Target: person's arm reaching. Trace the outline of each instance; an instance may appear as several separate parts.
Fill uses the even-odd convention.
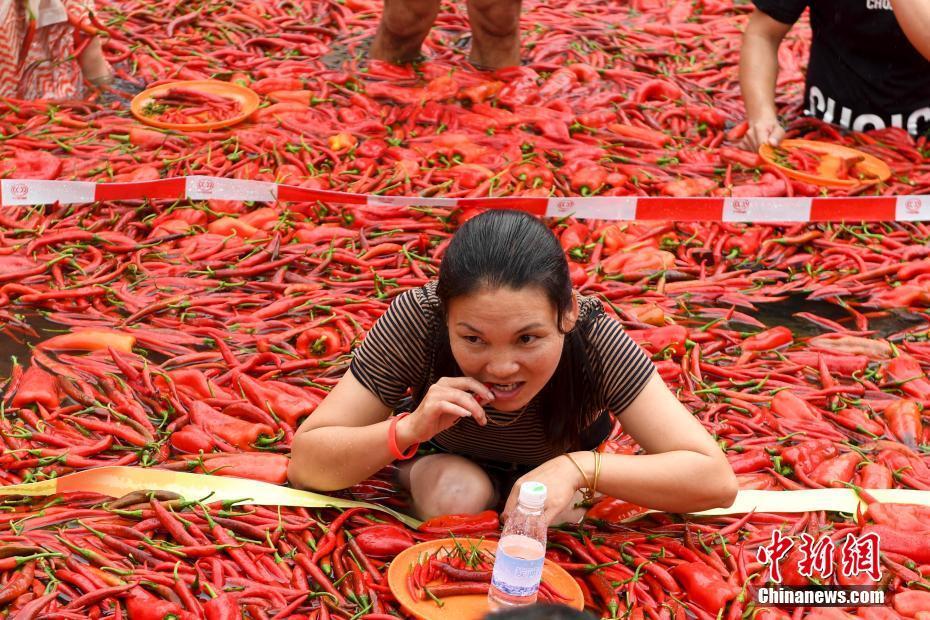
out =
[[[779,124],[775,102],[775,93],[778,71],[778,50],[781,42],[790,30],[792,26],[776,20],[756,8],[750,18],[743,36],[739,67],[740,84],[749,123],[746,141],[749,148],[756,151],[763,142],[778,146],[784,135],[784,130]]]
[[[395,460],[388,439],[390,409],[356,379],[350,369],[334,388],[300,427],[294,438],[288,477],[294,487],[328,491],[346,488],[363,480]],[[441,378],[431,387],[415,412],[396,423],[396,441],[398,451],[405,452],[415,443],[429,440],[438,433],[453,425],[459,418],[471,416],[480,424],[486,424],[485,412],[472,394],[482,395],[487,401],[494,397],[488,389],[476,380],[467,377]]]
[[[930,0],[890,0],[896,18],[901,28],[911,43],[926,59],[930,61]]]
[[[639,455],[603,454],[596,492],[649,508],[676,513],[687,513],[732,505],[738,490],[737,479],[725,455],[700,423],[677,399],[657,373],[653,373],[646,386],[619,418],[623,428],[647,453]],[[528,480],[542,481],[550,489],[545,514],[550,522],[569,507],[576,491],[594,479],[595,459],[593,452],[574,452],[570,454],[584,473],[584,478],[568,457],[560,456],[550,460],[519,479],[508,500],[505,516],[515,507],[520,482]]]

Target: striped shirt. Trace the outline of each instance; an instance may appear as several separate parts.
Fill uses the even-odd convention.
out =
[[[440,318],[440,306],[434,281],[422,287],[409,290],[398,296],[373,326],[355,352],[350,368],[354,376],[386,405],[397,410],[411,389],[415,393],[439,379],[431,371],[432,348],[437,339],[436,330],[445,327]],[[650,358],[623,330],[620,323],[605,313],[599,299],[579,295],[579,324],[589,326],[583,331],[585,350],[589,360],[598,360],[592,383],[596,392],[592,402],[603,403],[594,419],[608,411],[614,414],[621,414],[642,390],[654,371]],[[434,437],[432,441],[443,450],[479,460],[500,461],[535,466],[564,452],[546,442],[547,430],[540,414],[540,396],[536,395],[524,412],[501,412],[490,406],[485,406],[490,423],[483,428],[468,417]]]

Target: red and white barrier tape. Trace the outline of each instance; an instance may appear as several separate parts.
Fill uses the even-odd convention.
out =
[[[199,200],[216,199],[267,202],[283,201],[336,203],[375,206],[431,206],[473,208],[506,208],[522,210],[541,216],[560,217],[571,215],[580,219],[688,221],[769,222],[864,221],[930,221],[930,195],[871,197],[789,198],[679,198],[630,196],[614,197],[567,197],[431,198],[353,194],[346,192],[312,189],[285,184],[204,176],[191,176],[140,182],[98,184],[94,182],[0,179],[0,206],[18,206],[57,203],[68,204],[140,199]]]

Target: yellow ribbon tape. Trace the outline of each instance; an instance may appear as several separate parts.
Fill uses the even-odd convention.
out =
[[[70,492],[94,492],[113,497],[120,497],[130,492],[162,490],[175,492],[189,500],[199,500],[209,497],[208,501],[239,501],[248,504],[313,508],[334,507],[339,508],[362,507],[387,513],[413,528],[419,527],[420,521],[386,507],[359,501],[339,499],[315,493],[248,479],[178,472],[159,469],[114,466],[91,469],[40,482],[0,487],[0,495],[44,496]]]
[[[734,504],[726,508],[720,508],[694,513],[695,515],[710,516],[736,514],[744,514],[751,511],[773,513],[791,513],[817,511],[840,512],[854,514],[858,505],[866,505],[852,488],[831,488],[829,489],[812,489],[785,491],[740,490]],[[902,489],[864,489],[880,503],[903,503],[930,506],[930,491]]]
[[[209,501],[239,501],[245,504],[318,508],[331,506],[339,508],[362,507],[387,513],[414,529],[420,521],[386,507],[371,503],[339,499],[320,494],[247,479],[177,472],[167,470],[133,467],[103,467],[79,472],[46,481],[0,487],[0,496],[45,496],[70,492],[94,492],[113,497],[119,497],[134,491],[172,490],[190,501],[209,497]],[[745,514],[750,512],[787,513],[826,511],[854,514],[862,501],[852,488],[784,491],[741,490],[732,506],[692,513],[696,516],[711,516]],[[930,507],[930,491],[899,489],[867,489],[878,502],[915,504]],[[641,514],[628,520],[640,518]]]

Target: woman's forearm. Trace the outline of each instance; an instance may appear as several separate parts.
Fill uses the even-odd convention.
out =
[[[369,477],[395,460],[388,446],[388,433],[390,419],[376,424],[360,427],[346,427],[330,426],[313,429],[297,435],[292,443],[292,456],[288,473],[291,484],[297,487],[321,491],[329,491],[347,488]],[[402,420],[397,426],[397,442],[399,450],[406,451],[413,443],[408,437]]]
[[[893,11],[898,22],[911,44],[926,58],[930,61],[930,0],[891,0]]]
[[[659,454],[639,455],[603,454],[597,492],[653,509],[677,513],[696,512],[730,505],[735,498],[737,487],[735,476],[725,461],[692,451],[678,450]],[[572,453],[584,460],[584,468],[589,480],[593,481],[594,455],[589,453]]]

